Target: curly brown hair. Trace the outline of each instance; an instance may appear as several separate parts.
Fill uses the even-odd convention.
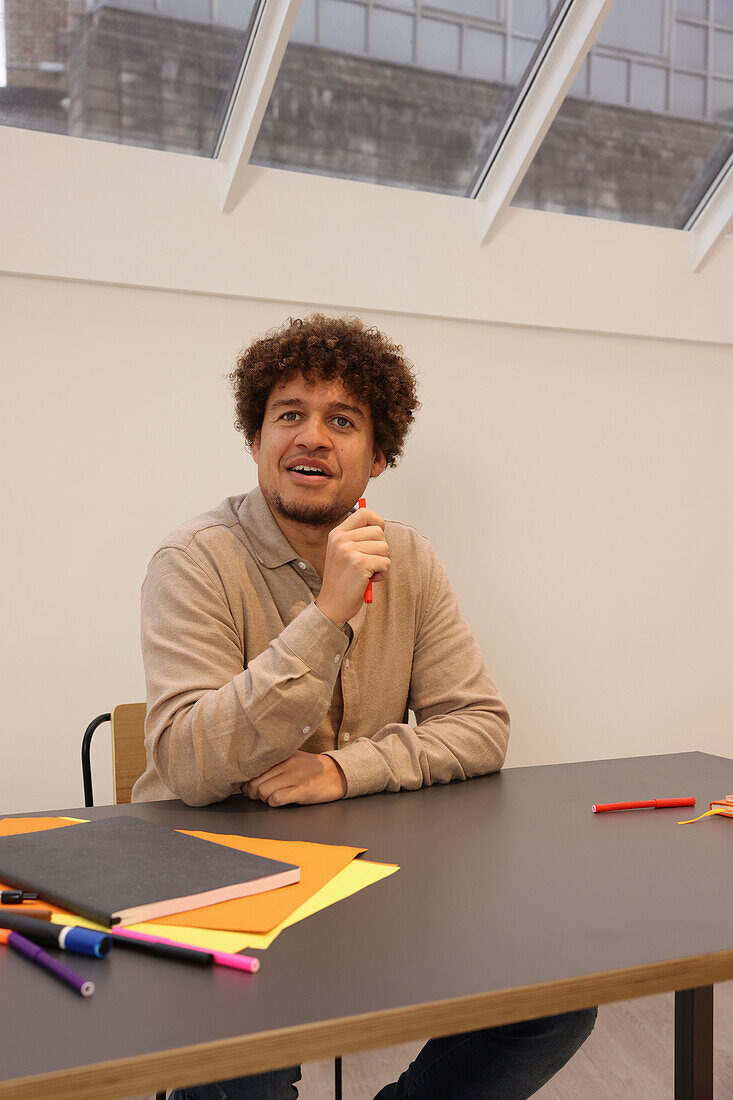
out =
[[[236,369],[228,376],[234,390],[236,411],[235,427],[244,434],[248,450],[262,425],[267,401],[273,388],[300,372],[307,382],[339,380],[351,395],[371,410],[376,446],[384,452],[387,466],[394,466],[403,449],[404,441],[420,403],[417,397],[416,379],[410,362],[404,357],[402,347],[393,343],[375,327],[367,327],[357,316],[329,317],[317,312],[303,318],[293,318],[254,342],[238,356]]]

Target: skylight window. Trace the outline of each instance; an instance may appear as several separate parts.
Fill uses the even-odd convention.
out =
[[[4,0],[0,0],[0,89],[5,87],[7,83],[6,51],[5,44],[5,23]]]
[[[555,0],[436,0],[428,6],[420,0],[303,0],[252,155],[252,163],[467,197],[556,8]]]
[[[0,124],[212,157],[258,13],[256,0],[70,0],[66,4],[42,0],[5,3],[4,35],[6,81],[0,80]],[[0,44],[0,78],[3,69]]]
[[[513,195],[514,205],[673,228],[696,227],[713,189],[729,193],[733,160],[733,0],[487,0],[167,0],[165,0],[0,0],[0,124],[219,159],[211,171],[221,210],[228,213],[240,200],[249,163],[480,200],[484,240]],[[592,46],[558,111],[569,77],[592,41]]]
[[[516,205],[683,229],[733,149],[733,0],[616,0],[595,44],[553,122],[514,199]]]

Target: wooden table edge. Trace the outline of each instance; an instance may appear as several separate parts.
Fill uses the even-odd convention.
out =
[[[733,949],[482,994],[472,995],[230,1038],[0,1082],[0,1099],[27,1100],[114,1100],[137,1093],[208,1082],[424,1038],[457,1033],[672,991],[696,988],[733,979]]]

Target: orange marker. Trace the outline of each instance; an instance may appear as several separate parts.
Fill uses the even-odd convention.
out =
[[[370,604],[373,602],[372,593],[372,582],[370,578],[365,591],[364,600],[365,604]],[[366,508],[366,498],[360,498],[358,502],[358,508]]]

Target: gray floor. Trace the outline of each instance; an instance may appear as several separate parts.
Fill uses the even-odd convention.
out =
[[[594,1032],[571,1062],[535,1095],[540,1100],[668,1100],[673,1096],[674,1018],[674,994],[665,994],[601,1007]],[[422,1044],[417,1042],[350,1056],[343,1058],[344,1100],[371,1100],[384,1084],[397,1078]],[[715,986],[715,1100],[733,1100],[733,981]],[[333,1061],[306,1064],[303,1068],[303,1079],[299,1087],[301,1100],[329,1100],[333,1095]]]

